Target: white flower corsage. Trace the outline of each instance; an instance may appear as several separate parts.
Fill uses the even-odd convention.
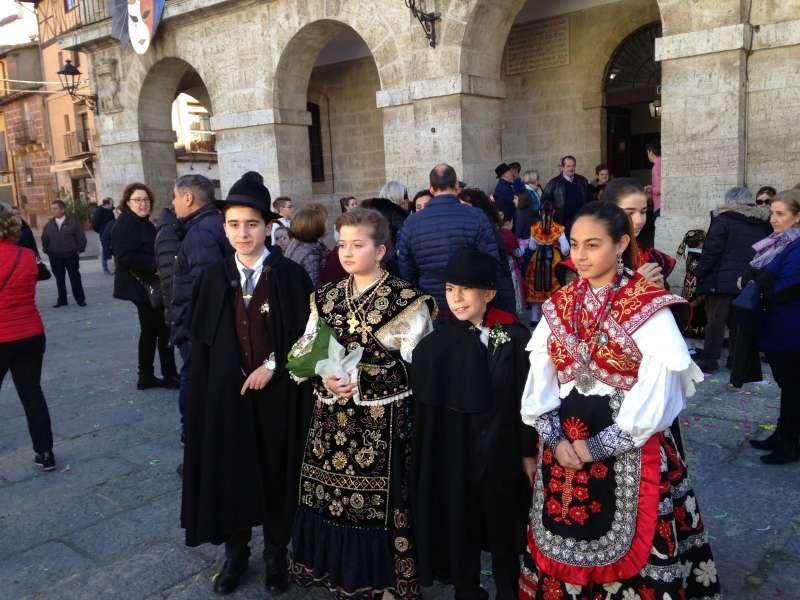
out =
[[[265,302],[260,306],[259,310],[260,314],[269,314],[270,312],[270,307],[269,302]]]
[[[504,344],[510,341],[510,337],[501,324],[497,322],[490,330],[488,336],[493,349],[495,350]]]

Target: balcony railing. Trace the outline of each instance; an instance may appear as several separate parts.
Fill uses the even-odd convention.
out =
[[[89,25],[106,19],[110,16],[107,10],[107,4],[106,0],[79,0],[81,24],[83,26]]]
[[[70,132],[64,134],[64,145],[66,157],[72,157],[95,152],[92,133],[89,129]]]

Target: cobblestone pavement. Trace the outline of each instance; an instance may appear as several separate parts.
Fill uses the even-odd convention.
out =
[[[82,262],[89,306],[52,309],[56,289],[53,280],[40,284],[38,301],[47,326],[48,345],[43,382],[52,417],[58,466],[54,473],[43,473],[34,466],[22,409],[9,376],[0,392],[0,599],[194,599],[213,598],[209,584],[222,552],[211,545],[195,549],[185,547],[179,526],[180,480],[174,471],[181,460],[176,393],[164,391],[135,391],[137,322],[132,304],[111,299],[112,278],[100,274],[98,261]],[[773,382],[754,385],[740,391],[727,386],[724,372],[704,382],[682,417],[690,454],[690,471],[710,535],[726,598],[800,598],[796,583],[800,578],[800,466],[764,467],[745,439],[766,434],[777,413],[777,389]],[[265,598],[259,583],[264,567],[254,559],[246,584],[233,598]],[[284,599],[327,598],[327,593],[292,590]],[[425,598],[450,598],[448,589],[427,590]]]

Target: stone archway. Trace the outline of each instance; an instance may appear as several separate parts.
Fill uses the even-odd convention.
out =
[[[157,61],[148,71],[139,90],[138,115],[139,142],[144,180],[153,190],[156,197],[156,205],[153,210],[170,205],[173,186],[178,174],[175,144],[178,138],[173,127],[173,103],[180,93],[185,93],[194,98],[203,106],[209,115],[214,114],[210,96],[203,81],[197,71],[188,63],[180,58],[168,57]],[[205,148],[209,165],[217,162],[213,150],[213,135],[211,135],[209,148]]]

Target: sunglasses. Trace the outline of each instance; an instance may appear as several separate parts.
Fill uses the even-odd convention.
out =
[[[760,198],[755,200],[755,204],[758,205],[769,205],[771,200],[772,199],[767,198],[761,199]]]

